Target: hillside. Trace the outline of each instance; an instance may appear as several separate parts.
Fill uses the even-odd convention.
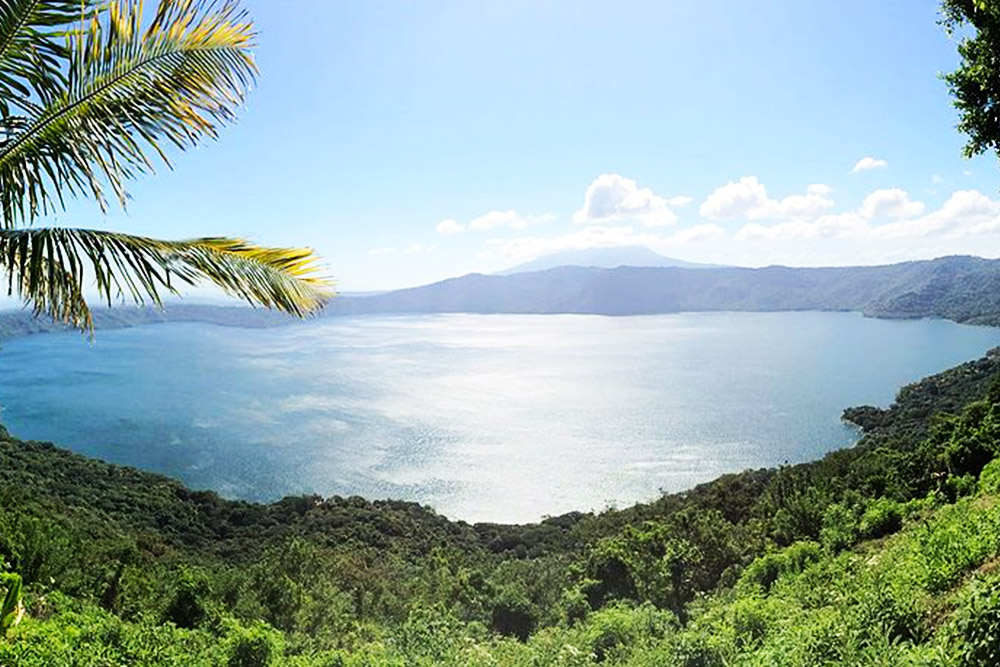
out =
[[[623,315],[726,310],[751,311],[817,310],[861,312],[869,316],[894,318],[941,317],[961,322],[994,323],[1000,320],[1000,261],[969,257],[947,257],[934,260],[873,267],[804,268],[772,267],[758,269],[736,268],[619,267],[615,268],[567,267],[503,276],[474,274],[412,289],[400,290],[368,298],[334,300],[326,311],[330,314],[412,313],[460,312],[477,313],[572,313]]]
[[[607,268],[571,266],[505,275],[473,274],[419,287],[363,296],[341,296],[333,300],[317,317],[378,314],[455,313],[590,314],[617,316],[702,311],[777,311],[800,310],[855,311],[872,317],[893,318],[939,317],[964,323],[1000,325],[1000,261],[969,257],[947,257],[934,260],[873,267],[802,268],[772,267],[753,269],[730,267],[628,267]],[[151,308],[99,308],[94,310],[95,328],[102,330],[165,322],[204,322],[226,326],[261,327],[281,326],[296,322],[295,318],[270,311],[244,307],[170,303],[163,311]],[[29,311],[0,312],[0,341],[35,333],[66,330],[65,326],[34,317]]]
[[[21,443],[0,430],[0,558],[25,580],[27,616],[0,644],[0,665],[564,665],[883,664],[988,665],[1000,643],[1000,599],[995,564],[1000,556],[1000,463],[992,460],[1000,453],[1000,351],[903,389],[890,409],[858,408],[844,413],[865,428],[860,444],[812,463],[724,476],[712,483],[622,510],[571,514],[521,526],[455,523],[413,503],[346,498],[292,497],[267,505],[227,501],[210,492],[192,491],[166,478],[85,458],[43,443]]]

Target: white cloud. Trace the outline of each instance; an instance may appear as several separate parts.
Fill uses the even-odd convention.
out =
[[[655,194],[648,188],[640,188],[636,182],[619,174],[601,174],[586,189],[583,207],[573,214],[573,220],[580,224],[603,223],[625,220],[635,220],[647,226],[658,226],[674,224],[677,220],[676,214],[669,208],[667,200]]]
[[[415,243],[404,250],[405,254],[427,254],[432,252],[436,249],[436,245],[426,245]]]
[[[975,190],[963,190],[954,192],[938,213],[952,221],[961,221],[952,232],[951,236],[973,236],[994,233],[1000,231],[1000,202],[995,201]]]
[[[869,220],[873,219],[892,218],[896,219],[917,217],[924,213],[925,207],[923,203],[911,201],[907,192],[898,188],[877,190],[868,195],[863,202],[859,211],[860,215]]]
[[[1000,214],[1000,202],[995,201],[975,190],[960,190],[953,193],[938,212],[944,216],[953,220],[981,221],[986,218],[991,218]]]
[[[822,216],[814,220],[795,220],[769,225],[750,223],[743,226],[732,238],[743,241],[756,241],[763,240],[782,241],[812,239],[853,239],[886,240],[913,239],[935,235],[939,238],[954,238],[1000,233],[1000,203],[974,190],[957,191],[938,209],[925,215],[923,203],[910,201],[908,196],[903,190],[880,190],[869,195],[856,214],[849,212]],[[896,218],[893,222],[875,225],[873,219]]]
[[[951,238],[989,234],[1000,230],[1000,202],[995,201],[975,190],[955,191],[939,209],[921,218],[882,225],[872,230],[875,235],[884,238],[908,238],[928,236],[941,231]]]
[[[689,205],[694,202],[694,198],[689,196],[679,195],[670,198],[666,200],[669,206],[678,207],[683,207]]]
[[[444,219],[435,226],[436,233],[447,235],[452,235],[460,233],[465,230],[465,226],[453,219]]]
[[[792,195],[779,200],[771,199],[768,195],[765,186],[754,176],[746,176],[737,181],[732,181],[718,188],[710,194],[700,208],[700,213],[704,218],[718,220],[735,219],[758,220],[772,218],[807,218],[817,216],[835,204],[830,197],[832,190],[829,186],[821,184],[813,184],[808,187],[805,195]]]
[[[700,224],[676,232],[668,237],[663,237],[662,242],[677,244],[692,243],[723,238],[726,232],[716,224]]]
[[[824,239],[833,239],[850,237],[865,233],[869,228],[868,222],[853,213],[845,213],[822,216],[813,221],[795,220],[767,226],[757,223],[747,223],[737,233],[733,238],[744,241],[777,240]]]
[[[554,220],[555,216],[550,214],[540,215],[522,215],[513,210],[502,211],[498,210],[493,210],[468,222],[468,229],[476,231],[483,231],[503,227],[514,229],[524,229],[533,225],[548,222]]]
[[[887,161],[869,156],[866,156],[859,160],[852,169],[852,173],[856,173],[860,172],[886,168],[888,165]]]

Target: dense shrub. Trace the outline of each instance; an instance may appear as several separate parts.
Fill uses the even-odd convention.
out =
[[[865,539],[876,539],[896,532],[902,527],[903,513],[901,505],[895,501],[885,498],[880,498],[870,502],[866,507],[859,524],[859,532]]]
[[[959,647],[959,664],[963,667],[993,667],[1000,664],[1000,581],[994,580],[988,585],[980,585],[974,590],[961,611],[957,625],[961,639]]]
[[[491,615],[491,628],[502,635],[515,637],[521,641],[526,641],[535,628],[538,620],[537,612],[524,593],[509,590],[504,592],[494,604]]]
[[[279,658],[283,651],[281,636],[265,624],[259,622],[248,628],[238,626],[234,628],[228,641],[226,667],[268,667],[279,664]]]
[[[839,503],[829,505],[824,513],[820,537],[821,542],[826,549],[834,553],[850,547],[855,543],[858,535],[857,520],[853,511]]]
[[[980,475],[979,482],[982,492],[990,494],[1000,494],[1000,458],[995,458],[985,466]]]
[[[174,623],[177,627],[189,629],[198,626],[208,617],[207,602],[210,591],[210,585],[206,576],[185,569],[181,572],[173,595],[163,614],[164,620]]]
[[[819,545],[814,542],[805,541],[796,543],[780,551],[769,553],[757,558],[745,569],[740,578],[738,585],[746,589],[768,592],[781,575],[796,574],[803,571],[809,564],[821,559],[821,551]]]
[[[744,650],[754,648],[763,638],[767,632],[770,621],[765,601],[755,596],[736,600],[730,609],[731,622],[735,635],[737,647]]]

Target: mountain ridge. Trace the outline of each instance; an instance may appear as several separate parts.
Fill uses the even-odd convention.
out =
[[[894,319],[937,317],[970,324],[1000,325],[1000,261],[970,256],[952,256],[876,266],[830,267],[789,267],[776,265],[760,268],[730,267],[703,268],[622,266],[614,268],[566,266],[507,275],[473,273],[421,286],[362,296],[341,296],[332,301],[317,317],[393,314],[471,313],[478,314],[585,314],[620,316],[716,311],[774,312],[811,310],[862,313],[867,316]],[[101,330],[168,322],[203,322],[220,325],[259,328],[285,325],[299,321],[281,313],[239,306],[188,304],[171,304],[163,310],[129,307],[94,309],[95,328]],[[66,326],[33,316],[29,310],[0,312],[0,341],[36,333],[69,330]]]
[[[699,268],[720,268],[720,265],[698,263],[681,260],[662,255],[644,246],[620,246],[615,247],[561,251],[549,254],[496,273],[493,275],[509,275],[539,271],[566,266],[605,268],[616,268],[620,266]]]

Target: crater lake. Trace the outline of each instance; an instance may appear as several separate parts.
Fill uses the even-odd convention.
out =
[[[848,313],[708,313],[621,317],[570,315],[438,315],[325,318],[266,330],[196,324],[166,324],[97,332],[93,345],[78,333],[53,333],[10,340],[0,350],[0,420],[16,437],[49,441],[89,456],[174,476],[194,488],[212,489],[227,497],[269,501],[292,493],[408,499],[429,505],[449,517],[471,521],[524,522],[570,511],[629,505],[743,469],[806,461],[854,443],[858,430],[840,421],[843,408],[861,404],[889,405],[900,386],[984,354],[1000,342],[1000,329],[965,326],[942,320],[880,321]]]

